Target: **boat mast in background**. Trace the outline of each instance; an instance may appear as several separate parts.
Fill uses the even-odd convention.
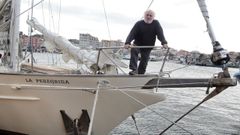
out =
[[[20,8],[20,4],[21,0],[12,0],[11,13],[10,31],[9,33],[10,47],[10,62],[9,64],[10,70],[17,71],[18,71],[19,67],[18,65],[19,61],[18,53],[19,45],[19,20]]]

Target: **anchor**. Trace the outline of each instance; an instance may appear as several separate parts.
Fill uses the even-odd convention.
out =
[[[74,120],[69,117],[64,110],[60,110],[60,111],[63,121],[67,135],[87,135],[90,121],[90,118],[88,114],[87,110],[84,110],[83,108],[80,118],[78,118],[74,119]]]

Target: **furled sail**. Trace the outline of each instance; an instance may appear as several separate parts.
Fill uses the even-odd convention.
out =
[[[114,54],[109,52],[109,49],[108,51],[104,50],[101,50],[99,55],[99,52],[95,50],[90,50],[82,49],[73,45],[65,38],[59,35],[48,30],[38,22],[36,18],[32,18],[32,19],[27,21],[27,23],[35,29],[43,34],[45,39],[48,44],[52,45],[52,47],[62,50],[63,54],[63,59],[66,63],[67,62],[71,59],[75,61],[80,64],[84,64],[88,67],[94,72],[99,69],[104,71],[109,72],[105,69],[110,70],[114,69],[108,67],[114,67],[116,68],[118,66],[123,67],[127,67],[127,65],[115,57],[114,58]]]

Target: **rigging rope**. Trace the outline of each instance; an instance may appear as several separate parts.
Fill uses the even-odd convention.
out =
[[[45,0],[42,0],[40,1],[27,9],[18,15],[15,16],[18,17],[27,12],[36,6],[43,2]],[[28,16],[29,16],[29,15],[28,14]]]
[[[92,111],[91,115],[91,119],[88,130],[88,135],[91,135],[92,131],[92,129],[95,113],[96,107],[99,94],[99,89],[101,88],[101,84],[102,86],[104,82],[100,81],[99,81],[97,85],[97,87],[94,100]]]
[[[45,23],[45,16],[44,11],[43,2],[41,5],[42,9],[42,13],[43,21],[43,26],[45,27],[46,26]]]
[[[152,0],[147,8],[147,11],[149,9],[154,1],[155,0]]]
[[[33,27],[29,26],[29,44],[31,56],[31,72],[33,72],[33,63],[35,59],[34,60],[33,51],[33,47],[32,32],[32,28]],[[34,1],[32,1],[31,6],[31,12],[30,17],[32,20],[33,16],[33,13]],[[28,19],[29,21],[29,17],[28,15]]]
[[[49,15],[50,15],[52,20],[53,30],[55,33],[55,24],[54,26],[55,22],[54,24],[54,19],[52,11],[52,8],[50,0],[49,1]],[[49,21],[49,27],[51,28],[50,18]]]
[[[134,122],[136,129],[138,133],[138,135],[140,135],[140,132],[137,125],[135,116],[133,115],[131,115],[132,118]]]
[[[57,33],[61,32],[60,31],[60,23],[61,11],[61,0],[60,1],[59,11],[58,24],[58,29]]]
[[[108,31],[109,38],[111,41],[111,35],[108,21],[107,13],[106,12],[104,0],[102,0],[103,7],[104,11],[105,18]]]

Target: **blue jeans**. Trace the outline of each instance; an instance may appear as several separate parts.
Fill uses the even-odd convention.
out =
[[[131,51],[130,63],[129,67],[132,71],[133,70],[137,71],[138,74],[144,74],[146,70],[147,65],[149,60],[149,56],[151,51],[151,49],[146,49],[132,48]],[[139,55],[139,53],[141,58],[140,59],[139,67],[138,64]]]

